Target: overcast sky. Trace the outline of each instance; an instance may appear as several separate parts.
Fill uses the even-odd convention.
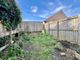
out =
[[[22,17],[23,20],[26,21],[42,21],[46,19],[50,16],[61,10],[63,10],[64,13],[68,16],[75,16],[80,14],[80,0],[16,0],[17,4],[20,9]]]

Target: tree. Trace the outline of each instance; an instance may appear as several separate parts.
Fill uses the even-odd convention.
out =
[[[0,19],[2,22],[5,27],[6,25],[6,29],[9,30],[10,28],[15,29],[17,26],[21,21],[22,20],[20,14],[21,16],[20,11],[16,4],[15,0],[0,0],[0,6],[1,4],[0,9]]]

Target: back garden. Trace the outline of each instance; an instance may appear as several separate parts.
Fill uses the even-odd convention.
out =
[[[71,43],[66,41],[57,41],[53,36],[49,34],[45,31],[34,34],[32,33],[28,33],[25,31],[21,31],[15,34],[11,34],[7,36],[1,37],[0,38],[0,50],[2,46],[2,50],[0,52],[0,60],[80,60],[80,46],[76,44]],[[18,25],[22,22],[20,10],[18,8],[15,1],[13,0],[0,0],[0,20],[2,24],[4,29],[7,29],[5,30],[11,32],[11,31],[16,29]],[[8,45],[7,44],[9,45],[4,49],[3,48],[4,45]]]

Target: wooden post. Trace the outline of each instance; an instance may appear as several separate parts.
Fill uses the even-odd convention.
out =
[[[0,32],[4,31],[3,30],[2,20],[1,22],[0,20]]]
[[[57,41],[59,41],[59,20],[57,23]]]
[[[80,22],[79,18],[80,20],[80,14],[78,17],[78,23],[79,21],[78,26],[77,37],[77,44],[79,44],[80,42],[79,43],[80,37],[79,39],[80,33],[80,26],[79,28],[80,24],[79,26]]]
[[[10,42],[11,44],[15,41],[12,40],[12,27],[10,30]]]
[[[47,23],[43,22],[43,32],[46,32],[45,25]]]
[[[50,31],[50,23],[48,23],[48,30],[49,34],[51,34]]]

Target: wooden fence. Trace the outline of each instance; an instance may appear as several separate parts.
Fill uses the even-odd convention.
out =
[[[25,31],[19,26],[14,30],[10,29],[12,30],[8,31],[4,30],[0,31],[0,38],[3,38],[1,37],[5,38],[5,36],[10,36],[10,39],[8,43],[1,47],[0,48],[0,52],[7,48],[8,47],[12,44],[14,43],[12,35],[15,34],[15,35],[18,34],[18,36],[20,32]],[[16,37],[16,38],[17,39],[19,36]],[[3,28],[2,28],[0,29],[5,29]],[[8,41],[7,39],[6,41]],[[3,43],[5,43],[4,41]]]
[[[78,15],[77,17],[73,17],[62,20],[56,21],[50,22],[52,23],[46,22],[47,23],[39,22],[34,22],[36,23],[32,22],[30,22],[23,24],[25,23],[21,24],[21,27],[19,27],[15,30],[10,33],[14,34],[19,32],[22,31],[35,32],[39,31],[37,32],[41,32],[42,30],[46,30],[49,34],[54,36],[56,39],[57,40],[66,40],[72,42],[74,42],[75,44],[75,42],[79,44],[80,44],[80,19],[79,21],[80,17]],[[2,32],[4,33],[0,33],[0,37],[5,35],[9,35],[9,32]],[[20,30],[21,31],[19,31],[19,30]]]
[[[80,44],[80,16],[75,16],[77,17],[72,17],[62,20],[56,20],[54,21],[53,19],[53,22],[45,22],[47,23],[39,22],[28,22],[24,24],[23,22],[22,26],[23,28],[22,29],[32,33],[32,32],[37,33],[43,31],[41,30],[46,30],[49,34],[55,36],[53,37],[57,39],[55,40],[67,40],[67,41]]]
[[[61,20],[54,22],[48,24],[48,30],[46,31],[50,32],[48,33],[54,36],[57,40],[65,40],[71,42],[80,44],[80,19],[79,21],[80,18],[78,17],[71,17],[73,18],[64,19],[66,20]]]
[[[45,22],[47,23],[39,22],[29,22],[24,24],[23,22],[22,26],[24,26],[23,29],[24,30],[25,30],[32,33],[32,32],[36,33],[35,32],[37,33],[43,31],[41,30],[46,30],[49,34],[55,36],[53,37],[57,39],[55,40],[67,40],[67,41],[80,44],[80,16],[75,16],[77,17],[72,17],[62,20],[56,20],[54,21],[53,19],[53,22]]]

